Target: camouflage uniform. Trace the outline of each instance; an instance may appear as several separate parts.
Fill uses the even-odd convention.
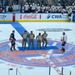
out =
[[[44,47],[44,44],[46,48],[47,44],[47,37],[48,35],[45,30],[44,33],[42,35],[42,44],[43,42],[42,46]]]
[[[22,35],[22,39],[23,37],[22,42],[22,47],[26,48],[24,47],[26,47],[27,37],[28,36],[25,30],[23,34]]]
[[[37,44],[37,50],[39,46],[41,48],[42,37],[40,32],[39,35],[36,36]]]
[[[33,31],[30,31],[32,32],[28,35],[29,39],[29,48],[30,48],[31,43],[34,50],[34,40],[35,34],[34,36]]]

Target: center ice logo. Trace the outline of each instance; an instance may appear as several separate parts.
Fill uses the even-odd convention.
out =
[[[75,61],[75,46],[71,44],[69,44],[67,43],[65,48],[66,50],[65,54],[64,52],[63,54],[59,49],[61,46],[61,42],[56,41],[52,40],[48,40],[48,46],[49,44],[48,49],[43,49],[39,50],[35,49],[37,50],[24,50],[26,51],[17,50],[12,52],[11,50],[10,52],[10,45],[9,47],[10,42],[9,41],[0,43],[0,52],[1,50],[0,55],[0,59],[1,59],[8,62],[13,63],[24,65],[33,66],[44,66],[42,67],[47,66],[51,66],[44,58],[42,55],[46,55],[51,61],[52,59],[52,62],[54,62],[56,66],[62,66],[71,65],[75,64],[74,59]],[[16,42],[21,43],[21,40],[17,40]]]

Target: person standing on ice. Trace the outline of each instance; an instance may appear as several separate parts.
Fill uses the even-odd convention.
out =
[[[32,45],[33,50],[34,48],[34,39],[35,35],[34,34],[32,30],[28,36],[29,40],[29,47],[27,48],[30,48],[31,43]]]
[[[9,41],[10,40],[11,41],[11,45],[10,49],[12,52],[12,48],[14,50],[16,50],[15,47],[15,41],[16,41],[14,33],[15,33],[14,29],[10,35]]]
[[[22,33],[22,39],[23,37],[22,42],[22,47],[26,48],[27,37],[28,37],[27,31],[24,31],[23,35]]]
[[[61,40],[62,44],[62,46],[61,51],[64,52],[65,52],[65,45],[67,41],[67,37],[64,31],[62,34]]]
[[[45,30],[44,33],[42,35],[42,46],[44,49],[44,44],[46,48],[47,46],[47,42],[48,44],[47,39],[48,34],[47,34]]]
[[[36,37],[37,43],[37,49],[40,48],[41,48],[42,36],[40,32]]]

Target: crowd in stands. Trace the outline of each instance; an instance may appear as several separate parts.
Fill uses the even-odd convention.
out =
[[[22,5],[17,5],[18,6],[17,11],[23,10],[21,11],[22,13],[71,13],[73,11],[73,9],[75,9],[75,3],[72,4],[72,5],[66,5],[65,8],[62,5],[58,4],[58,5],[40,5],[40,4],[33,3],[31,4],[31,3],[27,3],[27,2],[25,4],[22,4]],[[16,8],[13,8],[14,7],[14,5],[13,6],[10,5],[10,6],[6,6],[6,8],[5,9],[2,9],[3,7],[0,6],[0,11],[1,13],[4,12],[4,10],[6,10],[6,12],[14,12],[15,9],[16,9]],[[6,9],[7,9],[7,10]]]
[[[41,5],[41,6],[38,4],[34,4],[36,3],[30,4],[26,3],[25,5],[22,5],[22,12],[27,13],[31,13],[29,12],[36,13],[63,13],[72,12],[72,11],[75,7],[75,5],[71,6],[67,5],[64,9],[63,6],[60,5],[60,4],[56,6],[57,5],[50,5],[52,6],[46,5]]]

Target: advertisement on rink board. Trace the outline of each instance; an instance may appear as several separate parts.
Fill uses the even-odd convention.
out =
[[[68,19],[68,15],[67,14],[57,13],[53,13],[45,14],[39,13],[41,14],[16,14],[16,20],[67,20]]]
[[[68,18],[68,14],[56,13],[50,13],[48,14],[43,14],[41,15],[41,19],[52,20],[67,20]]]
[[[36,14],[32,13],[14,13],[16,14],[12,13],[2,13],[4,14],[0,14],[0,20],[3,21],[13,21],[11,22],[15,21],[13,22],[17,21],[21,21],[24,20],[22,21],[29,20],[41,20],[39,21],[44,20],[68,20],[68,14],[56,13],[45,13],[47,14],[41,13],[34,13]]]
[[[24,13],[25,14],[16,14],[16,20],[35,20],[39,19],[39,15],[41,14],[31,14],[33,13],[28,14]]]
[[[0,20],[3,20],[5,16],[3,15],[5,14],[0,14]]]
[[[1,20],[5,21],[10,20],[12,21],[12,15],[13,17],[12,13],[10,14],[2,13],[4,14],[0,13],[0,20],[3,21]]]

